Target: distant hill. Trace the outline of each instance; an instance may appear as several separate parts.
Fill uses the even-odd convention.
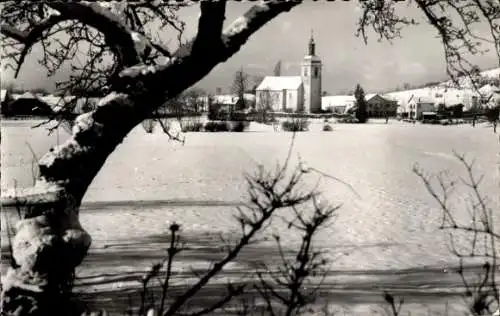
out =
[[[460,104],[464,105],[465,109],[470,109],[473,104],[473,98],[476,97],[481,100],[488,106],[494,105],[500,98],[500,68],[494,68],[480,72],[479,86],[479,90],[475,90],[469,77],[465,77],[459,80],[459,88],[456,87],[451,80],[440,82],[427,83],[417,88],[395,91],[386,92],[383,94],[399,102],[400,106],[405,107],[412,96],[416,97],[431,98],[437,104],[444,104],[448,107]]]

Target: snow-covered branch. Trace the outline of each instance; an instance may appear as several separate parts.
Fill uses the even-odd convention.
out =
[[[32,26],[30,30],[22,31],[17,29],[13,26],[6,24],[1,24],[0,29],[1,33],[6,36],[14,39],[19,42],[23,44],[23,48],[18,57],[16,70],[15,74],[16,78],[27,55],[35,44],[43,38],[44,32],[48,32],[51,28],[62,21],[66,20],[66,18],[58,14],[53,14],[36,24]]]
[[[26,56],[34,45],[44,40],[50,36],[54,35],[51,29],[62,22],[75,21],[94,28],[105,36],[106,43],[119,59],[119,64],[117,68],[121,69],[141,63],[151,50],[155,49],[158,52],[166,56],[170,56],[170,53],[166,47],[154,42],[146,36],[144,32],[136,31],[129,27],[124,19],[117,10],[113,10],[99,3],[86,2],[74,2],[70,3],[60,2],[51,2],[45,4],[51,10],[50,14],[39,21],[28,23],[28,27],[24,30],[19,29],[15,22],[1,24],[1,32],[3,36],[13,39],[22,45],[22,49],[14,53],[16,55],[16,76],[17,76]],[[72,23],[65,27],[61,27],[58,31],[70,30]],[[22,13],[20,9],[19,14]]]
[[[301,2],[293,1],[270,1],[254,5],[242,16],[237,19],[219,36],[215,37],[211,36],[213,45],[209,47],[203,45],[199,46],[196,42],[201,41],[201,37],[197,37],[180,47],[166,64],[155,66],[139,65],[123,70],[120,74],[120,82],[117,88],[121,91],[130,91],[139,81],[142,86],[148,86],[153,90],[169,87],[168,97],[172,97],[178,94],[201,79],[218,64],[225,61],[239,50],[246,42],[251,35],[281,13],[289,11]],[[223,21],[224,11],[220,3],[207,2],[198,23],[206,23],[203,21],[217,21],[218,23]],[[215,33],[221,24],[212,27],[209,32]],[[218,46],[213,42],[221,40],[223,45]],[[204,50],[198,52],[194,51],[198,46]],[[158,82],[162,82],[162,86],[157,86]],[[190,74],[185,76],[179,74]]]

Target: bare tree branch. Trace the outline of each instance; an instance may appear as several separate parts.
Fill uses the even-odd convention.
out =
[[[415,167],[414,172],[423,182],[425,187],[430,194],[438,203],[443,213],[440,228],[448,232],[449,236],[451,253],[459,259],[459,267],[458,272],[466,289],[467,301],[470,312],[476,315],[491,314],[500,304],[500,298],[496,278],[498,251],[497,243],[500,239],[500,235],[495,229],[494,224],[495,220],[493,210],[488,204],[486,199],[481,193],[481,184],[483,177],[477,177],[474,170],[474,161],[470,162],[462,155],[454,153],[457,159],[467,171],[467,179],[459,177],[460,181],[448,178],[444,172],[434,177],[425,174],[420,168]],[[468,213],[471,217],[466,221],[460,221],[455,213],[455,209],[450,201],[458,181],[471,192],[468,199],[469,203]],[[480,258],[483,262],[482,269],[474,282],[466,278],[464,267],[467,258],[475,261]],[[462,237],[466,237],[465,243]],[[463,250],[464,246],[468,248]]]
[[[454,83],[459,85],[463,83],[464,78],[468,79],[477,91],[477,78],[474,64],[471,60],[471,56],[486,53],[487,49],[482,48],[484,44],[493,46],[500,67],[500,2],[487,0],[466,0],[462,1],[450,0],[413,0],[403,3],[390,0],[359,1],[362,13],[358,23],[357,37],[361,35],[366,44],[367,38],[367,29],[371,27],[375,33],[379,35],[379,40],[384,39],[390,41],[400,36],[401,29],[406,26],[419,24],[415,20],[397,15],[397,7],[403,5],[410,5],[415,4],[429,24],[433,26],[441,40],[448,73]],[[478,33],[476,26],[485,22],[489,30],[489,37]]]

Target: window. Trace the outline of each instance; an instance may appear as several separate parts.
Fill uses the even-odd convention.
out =
[[[319,67],[314,67],[314,76],[316,79],[319,75]]]
[[[304,70],[304,76],[308,76],[308,70],[306,67]]]

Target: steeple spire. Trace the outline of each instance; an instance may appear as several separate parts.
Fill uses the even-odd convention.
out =
[[[311,36],[309,41],[308,54],[308,55],[313,56],[315,56],[315,44],[313,35],[313,31],[311,28]]]

